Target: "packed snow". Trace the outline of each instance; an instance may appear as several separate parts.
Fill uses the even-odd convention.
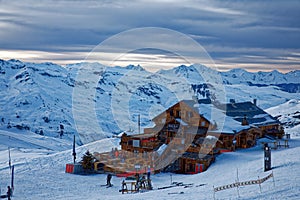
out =
[[[217,156],[216,161],[208,170],[202,173],[194,175],[185,175],[166,173],[162,173],[151,176],[154,190],[141,193],[128,193],[123,194],[119,192],[123,178],[113,176],[112,181],[113,187],[109,188],[100,186],[106,184],[106,174],[86,175],[77,175],[65,173],[65,165],[72,162],[72,156],[71,143],[65,146],[71,149],[61,151],[60,144],[65,144],[65,141],[56,141],[57,151],[53,148],[49,150],[41,148],[44,144],[41,138],[31,139],[32,145],[26,136],[18,139],[11,137],[11,144],[15,144],[15,147],[10,147],[11,152],[12,164],[15,165],[15,182],[14,199],[45,199],[49,200],[54,199],[121,199],[213,199],[214,194],[216,199],[299,199],[300,193],[300,162],[298,153],[300,150],[300,137],[292,136],[289,144],[290,148],[280,148],[277,150],[272,150],[272,171],[265,172],[263,166],[263,151],[260,145],[249,149],[240,149],[235,152],[229,152]],[[86,150],[102,152],[109,151],[113,148],[118,147],[119,138],[112,138],[102,140],[78,147],[76,149],[79,161]],[[233,183],[238,179],[242,181],[254,180],[268,175],[272,172],[274,173],[274,181],[272,178],[261,184],[261,193],[258,185],[239,187],[239,196],[236,188],[221,191],[214,193],[212,188]],[[0,182],[1,190],[1,194],[4,194],[6,186],[10,184],[10,176],[8,164],[8,150],[4,148],[5,142],[1,140],[0,172],[1,178]],[[159,188],[171,185],[171,178],[173,182],[181,182],[192,185],[186,188],[181,186],[158,190]],[[7,131],[1,131],[0,136],[6,135]]]

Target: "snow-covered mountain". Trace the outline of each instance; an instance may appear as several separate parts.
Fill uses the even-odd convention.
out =
[[[78,135],[78,144],[85,143],[117,134],[123,131],[137,133],[139,115],[142,128],[152,126],[150,119],[181,99],[191,99],[194,94],[193,85],[209,84],[210,94],[223,103],[235,98],[236,102],[258,100],[258,105],[264,109],[284,103],[291,99],[299,99],[300,71],[295,71],[283,74],[278,71],[251,73],[241,69],[236,69],[226,72],[219,72],[202,65],[181,66],[168,70],[161,70],[155,73],[148,72],[140,66],[114,67],[107,67],[97,63],[80,63],[62,66],[51,63],[26,63],[16,60],[0,61],[0,129],[10,130],[23,129],[47,136],[58,137],[62,130],[64,139],[72,139],[73,134]],[[293,89],[289,90],[290,85]]]
[[[256,72],[258,73],[249,72],[243,69],[233,69],[229,71],[221,73],[225,84],[244,84],[262,87],[266,86],[271,85],[279,87],[279,89],[289,92],[300,92],[300,71],[298,70],[289,72],[285,74],[278,72],[280,71],[274,70],[270,72]]]
[[[280,121],[285,127],[286,128],[290,129],[290,133],[294,135],[299,136],[300,134],[300,100],[293,99],[289,101],[280,105],[270,108],[266,109],[266,111],[280,120]]]
[[[31,63],[25,63],[15,60],[6,61],[0,60],[0,87],[1,91],[0,96],[1,101],[0,102],[1,109],[0,116],[0,122],[1,128],[23,129],[32,131],[42,135],[45,134],[49,136],[58,136],[59,125],[63,123],[66,134],[70,133],[72,134],[76,133],[72,117],[71,106],[72,102],[71,95],[74,82],[67,70],[61,66],[50,63],[37,64]]]
[[[300,71],[298,70],[289,72],[285,74],[282,73],[276,70],[274,70],[270,72],[259,72],[253,73],[255,72],[249,72],[243,69],[237,68],[236,69],[232,69],[226,72],[223,72],[222,74],[224,78],[224,81],[228,81],[229,84],[245,83],[260,84],[267,84],[265,85],[274,84],[295,83],[300,83],[299,77],[300,73]]]

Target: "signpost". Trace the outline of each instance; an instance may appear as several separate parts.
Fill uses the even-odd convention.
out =
[[[265,144],[264,149],[264,171],[272,170],[271,169],[271,148],[267,146],[269,145],[267,144]]]

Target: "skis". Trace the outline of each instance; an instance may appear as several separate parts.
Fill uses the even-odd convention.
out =
[[[105,185],[107,184],[103,185],[100,185],[100,187],[107,187],[105,188],[113,187],[113,184],[109,185]]]
[[[200,184],[198,185],[194,186],[197,187],[198,187],[206,185],[207,184]]]
[[[176,187],[183,186],[184,188],[193,187],[193,183],[187,184],[182,183],[184,182],[177,182],[179,183],[175,182],[171,185],[158,188],[158,190],[172,188],[172,187]]]
[[[184,194],[184,192],[170,192],[172,193],[168,193],[168,195],[179,194]]]

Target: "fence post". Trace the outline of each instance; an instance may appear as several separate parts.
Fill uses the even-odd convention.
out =
[[[261,192],[262,194],[261,183],[259,176],[258,177],[259,186],[260,190],[260,194]]]
[[[273,185],[275,188],[275,180],[274,175],[272,170],[272,173]]]
[[[213,193],[214,191],[213,195],[213,199],[215,200],[215,189],[213,185]]]
[[[239,190],[239,180],[238,171],[238,167],[237,170],[237,179],[236,184],[237,182],[237,187],[238,199],[240,197]]]

